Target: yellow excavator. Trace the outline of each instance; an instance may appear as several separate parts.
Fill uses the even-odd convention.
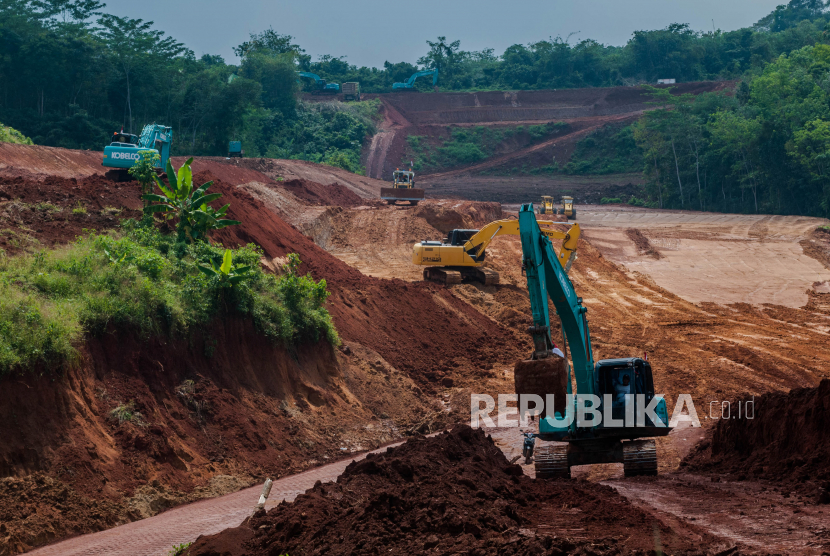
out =
[[[414,245],[412,260],[414,264],[426,267],[423,272],[424,280],[450,284],[460,283],[465,280],[477,281],[487,285],[498,284],[499,276],[496,271],[483,267],[487,248],[492,240],[499,235],[519,235],[519,221],[515,219],[505,219],[489,223],[480,230],[470,229],[458,229],[450,231],[444,241],[422,241]],[[576,257],[576,249],[580,231],[578,224],[574,224],[565,232],[552,228],[558,223],[547,221],[537,221],[543,235],[552,239],[563,240],[559,263],[568,270]]]

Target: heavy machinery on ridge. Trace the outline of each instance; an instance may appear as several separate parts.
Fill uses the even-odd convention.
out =
[[[311,94],[328,94],[335,95],[340,92],[340,85],[336,83],[328,83],[318,75],[310,72],[304,72],[302,71],[298,73],[300,77],[310,78],[315,81],[315,88]]]
[[[539,420],[539,431],[535,436],[544,443],[535,450],[536,478],[569,477],[571,465],[623,463],[626,476],[657,474],[656,442],[648,437],[667,435],[670,431],[665,400],[655,394],[651,365],[640,357],[594,361],[587,316],[587,310],[568,276],[569,265],[563,267],[560,262],[567,255],[569,262],[576,256],[576,242],[563,244],[562,252],[557,256],[548,235],[540,226],[531,203],[520,208],[518,223],[523,255],[522,268],[527,280],[533,323],[529,330],[535,347],[530,360],[517,363],[514,372],[517,394],[522,395],[535,394],[546,400],[546,394],[554,394],[555,408],[546,407]],[[555,354],[550,329],[549,298],[560,320],[564,338],[564,359]],[[599,406],[595,407],[604,418],[602,423],[580,419],[580,407],[587,407],[593,396],[598,396]],[[576,400],[572,399],[571,371],[576,384]],[[569,351],[573,365],[572,369],[568,366],[567,357]],[[578,229],[577,223],[570,230]]]
[[[390,188],[381,188],[380,193],[380,198],[392,206],[399,201],[407,201],[414,206],[425,198],[425,190],[420,188],[415,188],[415,175],[414,171],[396,169],[393,173],[393,186]]]
[[[436,88],[438,79],[438,69],[436,68],[431,70],[425,70],[417,72],[404,82],[393,83],[393,91],[418,91],[415,87],[415,81],[420,77],[433,76],[433,87]]]
[[[122,132],[114,132],[111,144],[104,148],[104,152],[102,166],[116,170],[122,179],[127,177],[127,172],[141,158],[140,151],[154,151],[160,158],[155,167],[164,168],[170,156],[170,150],[172,142],[172,128],[155,124],[149,124],[144,127],[140,136]]]
[[[450,231],[444,241],[432,241],[426,240],[415,244],[413,250],[413,264],[426,267],[423,272],[424,280],[433,281],[449,284],[460,283],[466,279],[480,282],[486,285],[498,284],[499,276],[496,271],[483,267],[487,247],[497,235],[520,235],[519,221],[515,219],[505,219],[489,223],[480,230],[470,229],[458,229]],[[563,265],[569,269],[575,258],[576,246],[580,232],[579,226],[575,225],[565,232],[552,228],[557,223],[546,221],[539,221],[538,226],[545,237],[562,240],[561,256]]]

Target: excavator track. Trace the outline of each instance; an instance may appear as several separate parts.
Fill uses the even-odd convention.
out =
[[[536,448],[534,456],[536,479],[570,478],[570,467],[568,461],[568,444],[545,444]]]
[[[476,279],[485,285],[495,285],[499,283],[499,276],[498,272],[488,268],[476,268]]]
[[[428,268],[424,270],[423,275],[425,281],[431,281],[441,283],[448,285],[461,283],[463,278],[461,272],[442,268],[436,268]]]
[[[626,477],[646,475],[657,475],[657,461],[656,444],[654,440],[637,440],[623,443],[624,473]]]

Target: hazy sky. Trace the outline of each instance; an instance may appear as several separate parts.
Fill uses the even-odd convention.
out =
[[[606,44],[623,45],[634,31],[663,28],[672,22],[689,23],[695,30],[710,30],[714,24],[717,29],[730,30],[751,25],[787,0],[408,0],[135,0],[105,0],[108,10],[118,15],[155,21],[157,27],[183,42],[199,56],[205,53],[222,55],[228,63],[237,61],[231,50],[251,34],[272,26],[279,33],[292,35],[314,60],[321,54],[346,55],[349,63],[380,67],[385,60],[415,62],[427,49],[425,41],[443,35],[452,40],[460,39],[462,50],[477,50],[492,46],[499,55],[511,44],[524,44],[579,31],[571,40],[590,38]]]

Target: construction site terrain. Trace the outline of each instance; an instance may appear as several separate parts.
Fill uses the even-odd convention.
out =
[[[753,451],[756,444],[781,446],[801,429],[767,427],[759,434],[720,425],[723,403],[754,396],[798,395],[798,405],[827,420],[830,371],[830,238],[823,220],[793,216],[732,215],[579,204],[578,222],[584,231],[570,276],[587,309],[596,358],[647,356],[671,411],[679,394],[691,394],[703,428],[682,426],[657,442],[661,474],[655,478],[624,478],[621,464],[576,468],[570,481],[534,484],[532,467],[515,461],[522,444],[518,427],[473,432],[462,427],[434,439],[420,437],[469,421],[470,393],[512,393],[514,363],[530,354],[530,310],[518,237],[498,237],[489,248],[485,265],[500,273],[499,285],[427,283],[411,261],[412,243],[514,215],[519,206],[497,202],[537,201],[528,188],[511,197],[465,195],[458,173],[433,178],[430,198],[416,207],[388,206],[377,198],[384,181],[302,161],[203,158],[192,163],[196,182],[214,180],[238,225],[221,230],[213,239],[230,247],[255,242],[263,248],[262,265],[278,273],[288,253],[299,253],[303,271],[328,282],[330,311],[343,342],[339,350],[320,343],[290,352],[259,337],[249,322],[227,319],[195,339],[143,341],[117,329],[85,340],[80,365],[59,376],[19,375],[1,381],[0,420],[10,426],[0,447],[0,554],[16,554],[65,538],[108,529],[109,537],[88,536],[42,548],[35,554],[84,554],[108,542],[107,554],[156,554],[203,533],[193,554],[260,554],[283,547],[294,553],[457,553],[463,548],[477,554],[641,554],[659,550],[677,554],[823,554],[830,549],[830,466],[800,444],[783,453]],[[100,167],[100,154],[0,143],[0,246],[8,256],[59,246],[92,229],[104,233],[141,211],[138,183],[110,181]],[[444,95],[446,106],[419,107],[425,95],[383,99],[413,126],[453,123],[554,120],[627,116],[639,103],[609,89],[604,96],[567,108],[534,106],[535,93]],[[221,496],[261,482],[266,476],[285,481],[284,494],[236,530],[245,515],[229,512]],[[206,498],[196,506],[204,519],[194,535],[165,521],[165,509]],[[106,415],[117,404],[130,399],[147,419],[146,426],[112,422]],[[412,443],[345,468],[336,462],[416,435]],[[115,526],[150,518],[158,537]],[[294,476],[309,469],[321,483],[290,488]],[[386,162],[372,162],[370,177],[392,172]],[[816,428],[809,444],[827,444],[827,429]],[[546,94],[562,105],[573,101],[564,91]],[[395,133],[388,149],[371,155],[394,158]],[[202,342],[214,340],[216,350],[208,359]]]

